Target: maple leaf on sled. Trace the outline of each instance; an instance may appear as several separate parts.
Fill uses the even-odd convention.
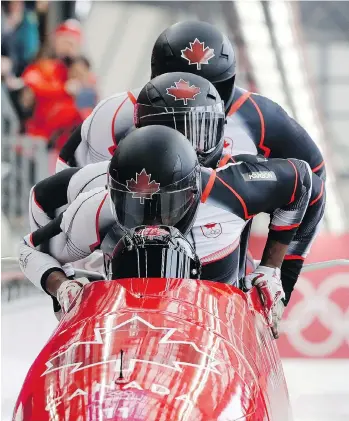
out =
[[[200,88],[195,86],[195,85],[190,86],[190,83],[181,79],[177,82],[174,82],[176,86],[170,86],[172,87],[165,89],[167,90],[167,94],[174,97],[175,101],[182,100],[183,100],[185,106],[186,104],[187,106],[188,100],[194,100],[197,95],[201,93],[201,92]]]
[[[209,64],[209,60],[215,56],[214,49],[204,46],[204,42],[200,42],[197,38],[193,41],[195,42],[190,42],[190,48],[186,47],[185,49],[181,50],[181,57],[185,59],[189,62],[189,65],[197,65],[197,70],[201,70],[201,64]]]
[[[132,179],[126,181],[128,190],[133,193],[132,198],[140,199],[140,203],[143,204],[145,199],[152,199],[153,194],[157,193],[160,189],[160,184],[153,180],[150,183],[151,174],[147,174],[145,169],[143,169],[140,174],[136,173],[136,180]]]

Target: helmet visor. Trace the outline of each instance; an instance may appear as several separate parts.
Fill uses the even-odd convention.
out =
[[[217,147],[224,135],[224,126],[225,122],[224,103],[222,102],[212,106],[202,107],[175,107],[158,107],[140,104],[136,104],[134,118],[136,127],[141,127],[149,125],[164,125],[175,129],[183,134],[191,143],[197,153],[202,154],[210,153]]]
[[[112,209],[117,221],[123,228],[130,229],[140,225],[163,225],[174,226],[181,220],[191,207],[195,205],[201,192],[200,169],[198,165],[188,176],[177,182],[165,187],[161,187],[159,183],[151,179],[144,169],[140,174],[136,173],[135,179],[126,180],[126,184],[122,184],[109,175],[108,183],[113,209]]]

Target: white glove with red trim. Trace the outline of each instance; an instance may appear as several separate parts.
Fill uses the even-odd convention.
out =
[[[285,307],[282,300],[285,296],[282,286],[281,279],[281,272],[279,268],[274,268],[263,266],[258,266],[253,273],[246,276],[244,280],[245,287],[248,291],[252,286],[256,286],[259,291],[264,307],[265,315],[268,322],[271,327],[274,337],[278,339],[278,327]]]
[[[85,285],[89,283],[88,279],[83,277],[78,279],[65,281],[62,283],[57,291],[57,299],[61,307],[62,311],[62,315],[66,314],[71,308],[73,303]],[[62,316],[59,315],[57,318]]]

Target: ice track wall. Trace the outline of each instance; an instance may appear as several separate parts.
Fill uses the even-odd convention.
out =
[[[16,399],[25,377],[31,365],[57,325],[57,321],[53,313],[51,301],[46,295],[42,295],[34,297],[24,298],[8,303],[2,303],[1,320],[1,398],[1,421],[10,421]]]

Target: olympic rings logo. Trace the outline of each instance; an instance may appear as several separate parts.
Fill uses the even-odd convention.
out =
[[[327,356],[335,352],[344,344],[349,345],[349,274],[341,273],[331,275],[323,281],[315,288],[309,280],[303,277],[298,280],[296,290],[302,294],[303,299],[293,305],[291,300],[290,308],[287,316],[281,325],[282,331],[286,333],[288,340],[297,351],[302,354],[311,357],[322,357]],[[321,342],[312,342],[304,337],[302,333],[303,330],[314,325],[317,318],[330,333],[329,337]],[[346,307],[344,310],[329,296],[336,291],[343,288],[348,290],[346,302]]]

